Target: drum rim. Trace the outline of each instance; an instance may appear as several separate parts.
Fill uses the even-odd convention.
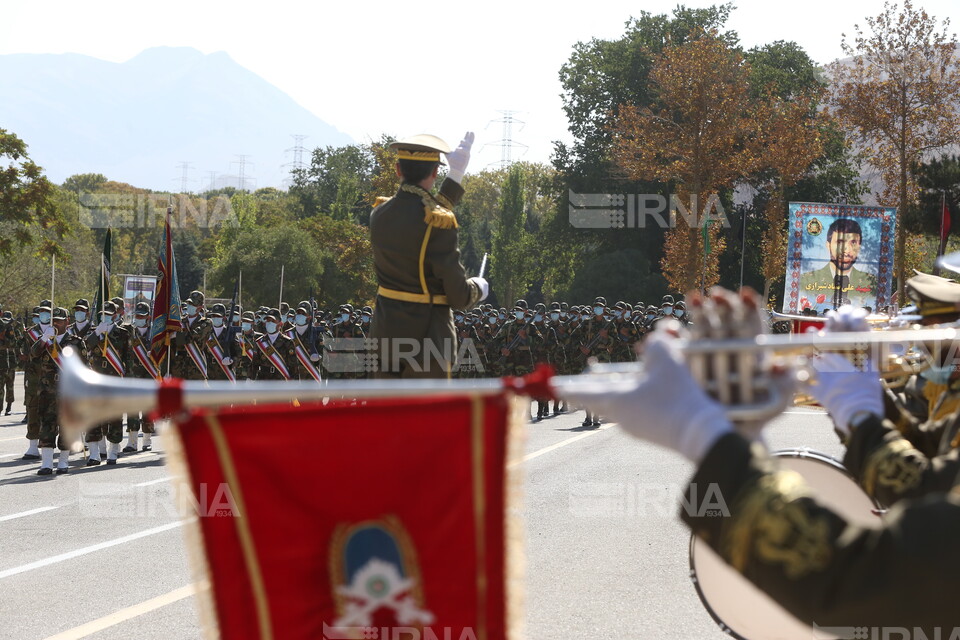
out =
[[[694,548],[698,541],[695,534],[691,532],[688,548],[688,575],[703,606],[722,632],[738,640],[752,640],[739,634],[722,620],[707,600],[700,585],[694,565]],[[831,456],[818,451],[801,447],[795,447],[776,450],[769,454],[773,457],[783,457],[812,458],[825,463],[839,470],[858,486],[860,486],[856,479],[846,468],[842,463]],[[866,495],[877,509],[883,508],[873,497]],[[699,544],[708,544],[700,539]]]

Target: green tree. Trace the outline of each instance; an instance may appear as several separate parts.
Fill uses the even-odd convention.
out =
[[[54,202],[55,188],[43,174],[42,169],[27,156],[27,145],[13,133],[0,128],[0,224],[4,224],[4,232],[0,237],[0,256],[10,255],[15,248],[36,244],[35,250],[44,255],[65,255],[59,241],[69,229],[63,212],[56,207]]]
[[[69,177],[65,180],[62,186],[65,189],[74,193],[88,192],[93,192],[97,191],[108,182],[107,176],[97,173],[86,173],[84,174],[76,174]]]
[[[498,299],[502,305],[508,305],[521,296],[526,296],[530,283],[528,276],[531,262],[530,252],[532,247],[529,233],[526,228],[527,219],[524,194],[525,188],[524,174],[520,166],[512,166],[509,170],[502,191],[499,204],[499,213],[492,241],[491,278],[494,283]]]

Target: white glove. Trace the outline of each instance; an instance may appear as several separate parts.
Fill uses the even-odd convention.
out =
[[[836,310],[828,311],[824,330],[829,333],[852,332],[864,332],[870,330],[869,324],[866,319],[868,314],[864,308],[855,308],[850,305],[845,305]]]
[[[233,359],[229,357],[224,357],[223,359],[223,363],[228,366],[233,364]]]
[[[103,321],[96,326],[94,331],[96,335],[100,336],[110,332],[113,326],[113,321]]]
[[[838,353],[826,353],[816,358],[813,365],[817,373],[816,383],[810,387],[810,393],[832,416],[838,430],[846,436],[850,435],[850,420],[857,413],[865,411],[880,417],[884,416],[883,391],[878,372],[868,366],[866,371],[858,371],[851,362]]]
[[[575,390],[562,393],[567,399],[615,420],[631,435],[677,451],[695,463],[699,463],[717,440],[734,429],[721,405],[708,396],[694,380],[677,345],[677,340],[666,332],[656,331],[646,341],[644,351],[645,373],[639,378],[629,378],[618,384],[607,382],[585,382]]]
[[[484,278],[480,277],[473,277],[469,279],[480,288],[481,296],[479,301],[486,299],[489,293],[489,285],[488,281]]]
[[[449,166],[449,170],[446,177],[458,183],[461,183],[469,161],[471,148],[475,138],[474,132],[467,132],[457,148],[446,155],[447,162]]]
[[[43,331],[41,335],[41,339],[47,344],[52,342],[56,333],[55,329],[51,326],[47,326]]]
[[[313,354],[310,356],[310,360],[313,362],[319,362],[320,360],[320,355],[318,354]]]

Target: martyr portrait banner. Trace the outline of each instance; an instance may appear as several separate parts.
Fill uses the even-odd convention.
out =
[[[789,203],[789,222],[785,287],[783,313],[799,313],[808,308],[815,310],[819,316],[826,310],[849,304],[859,307],[869,307],[875,312],[890,304],[893,273],[893,258],[896,209],[888,207],[813,203]]]

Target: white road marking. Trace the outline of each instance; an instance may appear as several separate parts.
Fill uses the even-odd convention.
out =
[[[0,522],[7,521],[40,513],[52,510],[59,508],[59,505],[53,506],[42,507],[22,512],[12,514],[0,517]]]
[[[10,441],[17,440],[23,440],[26,438],[22,436],[17,436],[19,437],[14,437],[0,438],[0,442]]]
[[[139,483],[132,485],[135,487],[143,487],[170,481],[173,478],[165,476],[165,477],[157,479],[150,481]]]
[[[595,430],[588,431],[571,437],[559,442],[534,452],[527,454],[518,461],[508,462],[508,467],[513,467],[552,451],[601,432],[615,425],[617,423],[608,423],[599,427]]]
[[[178,601],[193,596],[198,590],[197,585],[190,584],[165,594],[120,610],[98,619],[49,637],[45,640],[78,640],[126,621],[140,616]]]
[[[12,454],[4,454],[0,455],[0,458],[5,458],[16,457],[21,455],[23,454],[14,453],[10,453]]]
[[[108,541],[44,559],[9,569],[0,572],[0,580],[9,577],[68,560],[128,542],[170,530],[182,526],[183,522],[177,521]]]

